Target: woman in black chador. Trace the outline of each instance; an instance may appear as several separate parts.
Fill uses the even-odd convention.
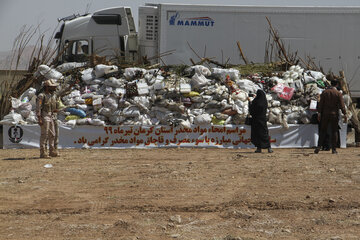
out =
[[[253,101],[249,105],[249,110],[252,117],[251,128],[251,141],[255,146],[257,148],[255,152],[260,153],[262,149],[266,149],[267,147],[269,153],[272,153],[273,151],[271,148],[266,116],[267,110],[267,105],[268,105],[265,92],[259,89],[256,94],[256,96]]]

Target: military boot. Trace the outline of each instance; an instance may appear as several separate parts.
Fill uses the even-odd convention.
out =
[[[46,151],[41,149],[40,152],[40,158],[50,158]]]

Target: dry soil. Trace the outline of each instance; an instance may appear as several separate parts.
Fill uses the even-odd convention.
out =
[[[39,149],[23,150],[0,150],[0,239],[163,239],[209,239],[213,240],[266,239],[360,239],[360,148],[339,149],[337,155],[327,152],[313,153],[313,149],[274,149],[274,153],[253,153],[254,149],[162,149],[140,150],[136,149],[116,150],[61,150],[61,157],[49,159],[38,159]],[[51,168],[45,168],[46,164],[52,164]]]

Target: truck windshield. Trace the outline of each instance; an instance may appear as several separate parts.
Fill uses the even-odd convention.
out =
[[[67,50],[64,57],[65,61],[70,62],[80,62],[87,61],[89,53],[89,44],[87,40],[78,40],[74,41],[68,41],[67,46],[64,46],[68,49]]]

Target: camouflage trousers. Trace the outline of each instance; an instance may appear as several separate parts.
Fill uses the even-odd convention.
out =
[[[56,153],[55,144],[55,130],[54,121],[52,117],[53,116],[48,115],[40,117],[42,118],[43,125],[42,123],[41,127],[40,146],[40,155],[43,156],[49,155],[47,153],[47,143],[49,146],[49,150],[50,154],[52,154]]]
[[[57,152],[59,140],[59,129],[58,120],[56,119],[54,119],[54,126],[55,134],[54,147]]]

